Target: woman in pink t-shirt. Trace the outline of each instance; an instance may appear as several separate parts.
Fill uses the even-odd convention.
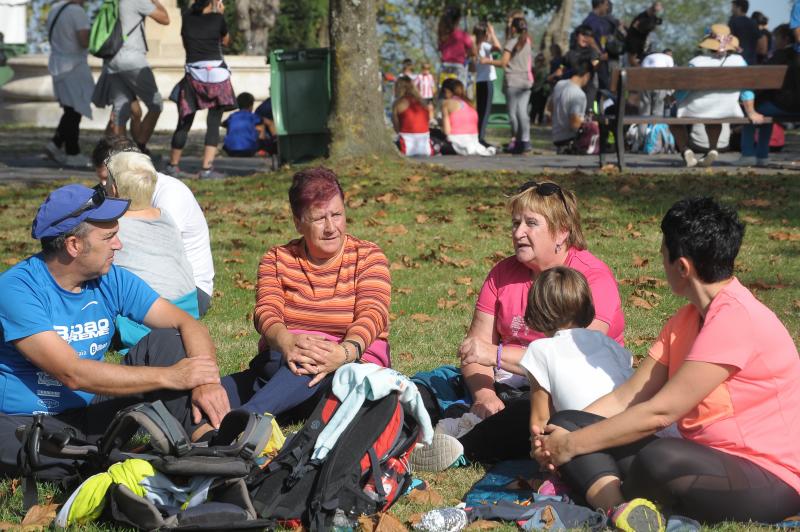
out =
[[[470,35],[458,27],[461,17],[461,9],[456,6],[449,6],[439,20],[437,33],[441,64],[441,73],[440,80],[450,77],[455,77],[466,86],[468,81],[466,63],[467,57],[477,57],[477,50]]]
[[[461,360],[497,359],[496,368],[474,363],[462,364],[463,385],[472,397],[470,412],[484,420],[458,439],[458,444],[448,440],[445,453],[435,438],[433,447],[416,451],[412,457],[418,467],[429,469],[448,468],[451,455],[460,451],[470,461],[494,461],[526,457],[530,449],[528,420],[530,415],[530,404],[526,388],[527,378],[504,371],[502,366],[519,365],[529,343],[547,335],[526,326],[524,318],[531,286],[540,272],[558,266],[569,266],[585,275],[591,291],[597,316],[587,328],[601,331],[623,345],[624,319],[617,282],[609,267],[589,252],[581,228],[577,201],[574,194],[551,182],[536,183],[532,181],[525,184],[508,201],[512,222],[512,238],[515,254],[499,262],[489,273],[480,292],[470,328],[459,349]],[[434,422],[450,415],[428,408]],[[434,404],[434,399],[426,398],[427,390],[420,388],[427,405]]]
[[[635,521],[639,527],[663,531],[664,513],[684,515],[709,524],[727,521],[752,521],[773,524],[800,512],[800,360],[792,338],[780,320],[732,275],[745,228],[734,211],[709,198],[690,198],[674,204],[661,222],[663,237],[661,249],[666,277],[672,291],[690,301],[668,321],[649,353],[627,382],[581,411],[562,411],[553,416],[543,431],[537,428],[533,454],[542,465],[559,470],[562,479],[593,507],[610,510],[612,522],[621,530]],[[655,438],[652,434],[676,422],[682,438]]]

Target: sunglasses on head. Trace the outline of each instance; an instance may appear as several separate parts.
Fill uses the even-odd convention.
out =
[[[538,183],[534,181],[528,181],[522,185],[517,189],[515,194],[519,194],[529,189],[533,188],[537,194],[543,197],[558,194],[563,204],[568,215],[571,215],[571,211],[569,207],[562,189],[559,185],[551,182]]]
[[[49,227],[53,227],[66,220],[80,215],[86,211],[100,206],[106,200],[106,192],[104,188],[101,184],[99,184],[93,187],[94,194],[79,207],[68,214],[51,223]]]

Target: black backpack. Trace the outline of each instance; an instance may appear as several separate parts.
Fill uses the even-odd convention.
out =
[[[159,472],[178,479],[200,475],[216,477],[209,492],[214,500],[183,512],[168,512],[134,493],[124,485],[112,484],[107,493],[104,518],[146,530],[191,528],[217,530],[235,523],[237,528],[263,528],[271,522],[257,519],[244,480],[257,467],[257,457],[269,441],[272,430],[272,418],[238,410],[230,411],[222,421],[218,432],[208,445],[192,443],[182,426],[170,413],[161,401],[133,405],[118,412],[103,436],[96,445],[76,440],[71,430],[47,431],[40,416],[35,416],[33,425],[20,427],[16,433],[23,446],[18,459],[25,476],[24,496],[26,509],[36,503],[35,473],[42,468],[41,456],[73,460],[75,474],[70,478],[72,486],[97,473],[105,472],[111,465],[132,458],[146,459]],[[149,441],[143,442],[142,433],[149,435]]]
[[[420,430],[416,420],[404,410],[396,392],[376,401],[365,401],[355,416],[344,430],[328,455],[319,462],[311,459],[317,438],[333,417],[341,403],[333,393],[327,392],[301,430],[285,443],[278,455],[262,470],[255,471],[246,481],[251,490],[253,505],[261,518],[274,519],[283,524],[301,523],[313,531],[329,530],[334,525],[334,517],[345,518],[351,523],[361,515],[371,515],[388,509],[406,490],[411,480],[408,458],[419,438]]]

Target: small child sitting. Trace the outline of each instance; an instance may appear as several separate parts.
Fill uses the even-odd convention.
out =
[[[266,150],[266,134],[263,119],[253,112],[254,96],[246,91],[237,95],[237,103],[240,109],[229,116],[222,124],[227,130],[223,144],[224,151],[231,157],[251,157],[261,150]]]
[[[527,326],[551,336],[531,342],[519,365],[526,371],[531,387],[531,411],[530,426],[544,427],[551,416],[562,410],[582,410],[626,381],[632,375],[632,354],[604,333],[586,328],[594,320],[595,312],[589,287],[584,275],[571,268],[561,266],[541,271],[529,293],[525,319]]]

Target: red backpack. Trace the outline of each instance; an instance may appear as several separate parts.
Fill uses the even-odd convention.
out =
[[[312,531],[330,530],[335,518],[353,521],[363,514],[370,515],[387,510],[406,490],[411,480],[408,458],[420,436],[420,429],[415,419],[405,412],[396,392],[376,401],[365,401],[325,459],[321,461],[311,459],[317,438],[342,404],[333,393],[327,392],[301,430],[287,441],[277,456],[264,469],[251,474],[247,481],[252,497],[253,505],[259,516],[287,524],[300,522]]]

